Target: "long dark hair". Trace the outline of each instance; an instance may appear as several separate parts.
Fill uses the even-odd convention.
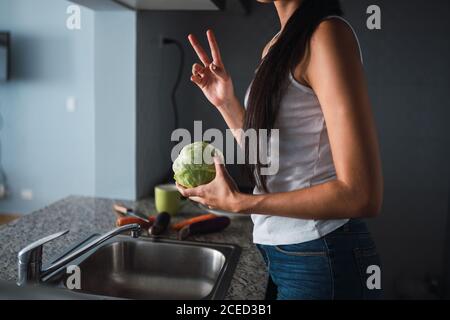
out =
[[[342,11],[339,0],[303,0],[298,9],[293,13],[276,42],[270,49],[259,66],[251,87],[244,123],[244,130],[255,129],[259,140],[259,129],[265,129],[269,130],[274,129],[275,121],[279,110],[282,97],[287,87],[289,74],[305,57],[312,35],[321,21],[328,16],[335,15],[342,16]],[[258,159],[254,165],[250,162],[251,154],[249,143],[245,143],[245,154],[247,167],[250,179],[260,190],[267,192],[266,176],[260,174],[261,164]]]

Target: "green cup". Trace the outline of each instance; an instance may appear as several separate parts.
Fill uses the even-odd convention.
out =
[[[159,185],[155,187],[154,191],[155,195],[155,205],[157,213],[166,212],[174,216],[180,209],[183,201],[179,192],[175,184],[162,184],[164,185]]]

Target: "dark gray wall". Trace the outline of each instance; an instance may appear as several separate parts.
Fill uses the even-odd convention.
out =
[[[207,28],[212,28],[216,33],[228,71],[232,74],[237,95],[243,100],[245,93],[261,54],[262,47],[277,32],[276,15],[271,6],[257,6],[251,16],[246,16],[243,10],[229,10],[225,12],[155,12],[145,11],[138,14],[137,30],[138,36],[138,63],[137,72],[138,76],[137,109],[137,151],[138,196],[150,195],[155,184],[164,181],[171,169],[170,149],[171,151],[170,136],[173,130],[172,111],[170,96],[177,72],[179,57],[177,50],[172,46],[159,47],[159,36],[177,39],[183,43],[186,55],[186,61],[183,78],[177,94],[178,108],[180,115],[180,127],[189,129],[192,133],[194,120],[203,120],[203,130],[216,128],[225,130],[226,126],[219,114],[206,100],[198,88],[189,81],[192,63],[199,61],[187,41],[187,33],[194,33],[201,39],[204,46],[208,48],[205,32]],[[236,167],[229,168],[235,177],[240,180],[240,170]]]
[[[379,133],[385,180],[385,197],[382,215],[369,223],[383,258],[383,284],[388,298],[403,296],[402,282],[416,278],[421,279],[429,275],[443,276],[444,244],[448,202],[449,152],[449,130],[446,123],[450,117],[448,86],[450,46],[448,39],[450,4],[447,0],[424,1],[414,0],[387,1],[345,0],[343,4],[348,17],[359,35],[363,49],[370,92]],[[278,26],[272,5],[253,5],[252,13],[249,17],[237,13],[176,12],[141,12],[138,17],[138,111],[138,148],[138,195],[149,195],[154,184],[163,181],[166,173],[170,170],[170,143],[171,123],[170,88],[174,80],[178,58],[176,50],[170,47],[158,48],[157,41],[159,34],[184,41],[189,31],[201,36],[208,27],[216,31],[226,65],[233,78],[238,96],[242,99],[259,59],[263,45],[277,32]],[[219,114],[206,101],[199,90],[189,82],[190,65],[197,60],[185,41],[187,55],[183,81],[177,95],[182,127],[192,128],[193,120],[203,120],[205,128],[226,128]],[[382,8],[382,31],[371,31],[366,28],[366,7],[375,3]],[[238,179],[239,173],[233,169],[233,175]]]
[[[345,1],[347,14],[357,30],[362,42],[369,86],[379,133],[385,180],[385,196],[382,216],[370,223],[380,249],[384,263],[384,283],[389,297],[402,293],[405,281],[411,285],[413,278],[442,275],[448,200],[449,154],[449,130],[446,122],[450,117],[449,92],[450,44],[448,40],[450,5],[449,1],[439,0],[426,2],[416,0],[376,1],[382,8],[383,30],[374,32],[366,29],[363,12],[374,1]]]

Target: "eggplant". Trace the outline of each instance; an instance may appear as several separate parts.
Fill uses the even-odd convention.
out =
[[[170,223],[171,218],[170,214],[166,212],[162,212],[156,216],[156,218],[150,230],[150,234],[156,236],[160,235],[165,232],[168,227]]]
[[[215,218],[193,223],[182,228],[178,233],[178,239],[183,240],[187,238],[192,235],[204,234],[222,231],[227,228],[231,221],[228,217],[224,216],[220,216]]]

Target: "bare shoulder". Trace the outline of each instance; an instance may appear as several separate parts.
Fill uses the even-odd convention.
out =
[[[311,39],[310,48],[311,46],[311,53],[318,52],[324,50],[331,53],[336,52],[346,53],[346,54],[359,56],[359,49],[356,37],[351,27],[343,20],[336,18],[328,18],[320,23],[313,35]]]

